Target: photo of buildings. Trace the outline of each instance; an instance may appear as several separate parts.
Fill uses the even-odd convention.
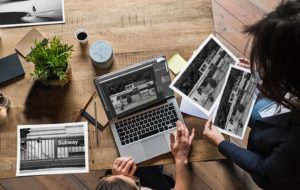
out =
[[[216,53],[212,53],[208,59],[202,64],[198,70],[200,77],[196,84],[189,94],[188,96],[194,101],[196,102],[207,110],[209,110],[220,93],[224,82],[224,79],[230,65],[234,63],[233,59],[220,47]]]
[[[206,113],[209,113],[212,109],[216,102],[216,101],[220,94],[225,81],[225,77],[228,71],[230,65],[234,65],[236,61],[236,58],[229,54],[225,47],[218,43],[216,39],[212,35],[199,47],[197,55],[192,59],[189,65],[179,77],[174,80],[177,81],[173,83],[173,89],[177,92],[183,96],[185,96],[189,99]]]
[[[153,101],[157,99],[157,94],[154,79],[154,72],[150,70],[144,70],[141,72],[139,72],[135,75],[130,75],[127,77],[121,78],[116,81],[112,82],[109,86],[108,91],[111,103],[115,110],[116,114],[120,114],[121,113]]]
[[[225,86],[214,120],[214,125],[220,128],[228,133],[238,137],[242,138],[245,130],[247,126],[252,109],[255,99],[255,91],[258,81],[256,77],[250,73],[240,69],[237,67],[232,67],[227,80]]]
[[[53,174],[62,173],[69,173],[88,172],[87,132],[87,122],[83,123],[63,124],[44,125],[18,126],[18,142],[18,167],[17,176],[19,173],[20,176],[27,175]]]

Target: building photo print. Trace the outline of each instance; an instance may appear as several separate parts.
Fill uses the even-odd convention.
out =
[[[197,54],[182,74],[174,84],[175,89],[178,89],[183,95],[188,97],[193,103],[201,107],[205,113],[210,113],[217,100],[221,92],[229,66],[235,64],[236,60],[233,56],[229,54],[225,47],[223,47],[212,35],[204,42],[204,46],[200,47]]]
[[[248,71],[235,66],[231,67],[222,95],[216,114],[214,118],[214,125],[221,129],[225,133],[238,138],[243,138],[244,133],[248,123],[251,113],[256,97],[256,93],[255,93],[257,85],[259,79],[253,75]]]
[[[81,123],[44,125],[18,126],[18,141],[17,172],[17,176],[37,175],[65,173],[75,173],[88,172],[87,132],[87,125],[86,121]]]
[[[64,23],[64,0],[0,0],[0,27],[14,27],[21,26],[36,25],[51,24],[60,23]]]

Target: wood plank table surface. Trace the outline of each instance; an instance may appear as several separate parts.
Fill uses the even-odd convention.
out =
[[[64,42],[75,45],[71,61],[72,73],[72,80],[68,87],[62,88],[43,86],[33,81],[31,74],[34,68],[33,64],[28,62],[19,55],[26,74],[24,78],[5,86],[0,86],[0,91],[10,98],[11,104],[5,125],[0,127],[0,178],[14,177],[16,172],[16,155],[17,151],[16,126],[20,124],[38,124],[72,122],[75,120],[77,114],[95,90],[92,82],[95,77],[100,75],[158,55],[164,55],[170,58],[173,54],[178,53],[188,60],[194,51],[209,34],[213,32],[214,27],[210,0],[184,0],[180,1],[174,0],[90,0],[83,1],[69,0],[65,2],[65,24],[35,26],[44,36],[50,38],[56,35],[61,36]],[[102,132],[98,131],[100,138],[100,143],[97,147],[94,126],[89,125],[89,148],[90,170],[104,169],[111,168],[114,159],[119,156],[109,126]],[[184,115],[185,121],[189,128],[196,128],[196,136],[192,146],[192,150],[189,159],[191,161],[198,161],[222,159],[223,157],[217,150],[202,139],[202,132],[205,121],[194,117]],[[88,55],[88,47],[97,40],[104,40],[112,45],[114,52],[114,64],[109,70],[98,70],[94,68]],[[16,43],[33,27],[22,27],[18,28],[0,29],[0,58],[4,57],[15,52]],[[81,46],[73,36],[77,28],[87,28],[89,42],[87,46]],[[166,154],[150,160],[140,165],[147,165],[166,164],[175,162],[171,154]]]

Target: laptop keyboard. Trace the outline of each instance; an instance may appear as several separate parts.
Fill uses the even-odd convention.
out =
[[[125,145],[145,138],[153,135],[176,127],[176,122],[178,119],[173,103],[167,103],[148,111],[120,121],[115,124],[117,131],[118,135],[122,145]]]

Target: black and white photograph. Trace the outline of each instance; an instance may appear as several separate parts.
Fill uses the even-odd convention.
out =
[[[213,35],[210,35],[201,45],[189,60],[188,62],[188,66],[175,78],[170,87],[179,94],[184,97],[199,109],[207,115],[210,115],[218,100],[222,88],[224,84],[225,78],[230,65],[235,65],[238,59],[231,54]]]
[[[116,113],[119,114],[132,109],[153,101],[158,98],[155,83],[155,78],[154,73],[152,68],[148,69],[144,69],[134,75],[126,75],[115,80],[111,82],[107,85],[107,92],[110,98],[112,104]]]
[[[256,98],[256,90],[257,84],[259,80],[255,75],[251,74],[249,70],[236,66],[231,66],[228,75],[217,110],[215,114],[213,123],[217,127],[224,133],[240,139],[242,139],[244,135]]]
[[[27,176],[38,175],[55,174],[78,173],[85,173],[89,171],[88,154],[88,135],[87,122],[78,122],[76,123],[48,124],[38,125],[18,125],[17,130],[18,143],[17,152],[17,167],[16,176]]]
[[[64,0],[0,0],[0,28],[9,27],[27,26],[34,25],[54,24],[59,23],[65,23],[64,12]]]

